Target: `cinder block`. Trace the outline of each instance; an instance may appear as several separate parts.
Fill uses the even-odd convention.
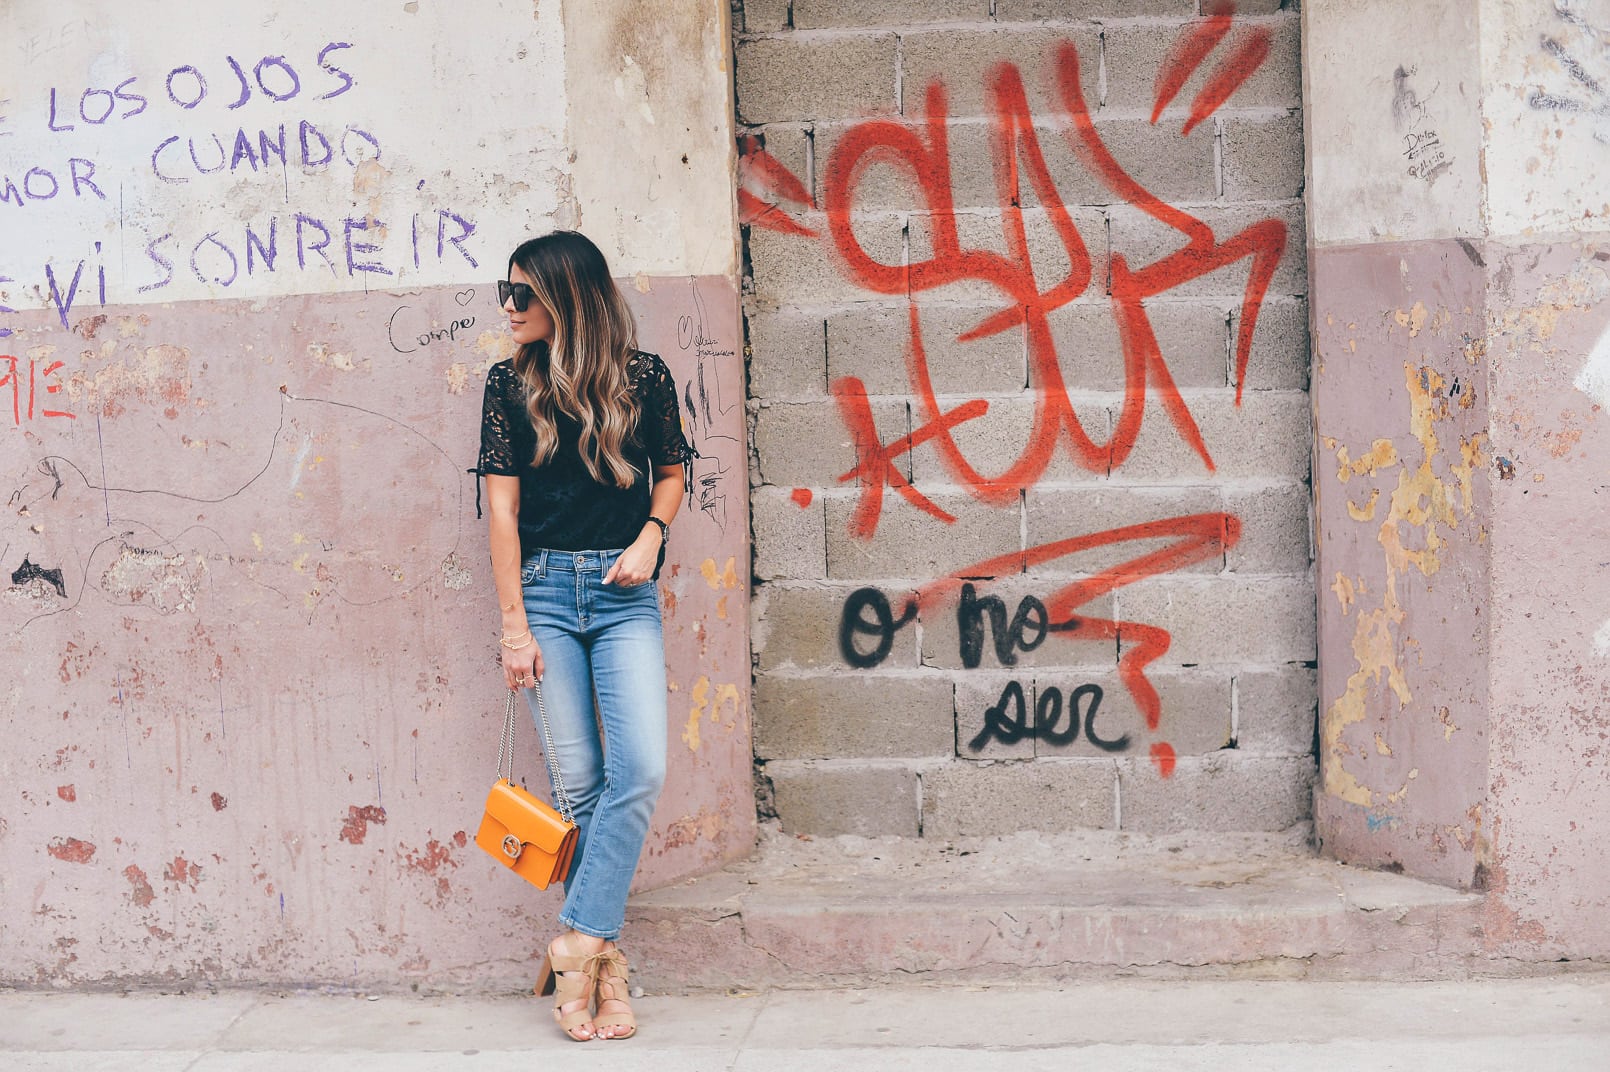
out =
[[[1026,377],[1023,328],[1019,327],[964,343],[956,339],[996,311],[999,307],[952,307],[919,301],[918,329],[930,381],[936,393],[979,395],[1022,391]],[[863,380],[869,393],[914,394],[914,387],[906,359],[914,344],[908,305],[893,307],[863,306],[827,317],[829,381],[851,374]]]
[[[998,21],[1029,20],[1054,20],[1058,22],[1093,19],[1108,19],[1140,16],[1189,17],[1197,14],[1198,0],[996,0],[996,17]]]
[[[827,500],[829,576],[835,579],[907,577],[928,581],[997,557],[1009,560],[1001,574],[1021,573],[1020,502],[1003,508],[986,505],[965,494],[949,492],[927,494],[932,503],[956,518],[950,524],[918,510],[889,488],[885,490],[881,517],[874,534],[866,540],[847,531],[857,500],[835,496]]]
[[[1078,631],[1041,629],[1039,623],[1055,624],[1033,607],[1036,601],[1043,606],[1065,581],[1009,577],[998,580],[970,582],[973,595],[968,599],[960,586],[922,612],[922,665],[951,669],[1025,671],[1037,667],[1069,667],[1098,671],[1115,666],[1117,649],[1114,640],[1082,637]],[[1113,606],[1111,597],[1103,594],[1079,610],[1089,617],[1110,618]],[[998,616],[1005,621],[999,632],[994,627]],[[1003,650],[1014,662],[1001,660]],[[964,618],[968,642],[963,644]]]
[[[740,123],[749,124],[825,119],[895,111],[897,38],[891,33],[826,38],[788,36],[737,41],[735,48],[737,112]]]
[[[1176,833],[1183,831],[1232,832],[1281,831],[1311,818],[1314,765],[1310,757],[1249,757],[1228,750],[1203,757],[1179,758],[1171,776],[1163,779],[1156,764],[1144,757],[1122,761],[1118,766],[1121,830],[1154,834]]]
[[[804,676],[769,673],[757,674],[755,689],[755,756],[761,760],[782,759],[948,757],[954,752],[954,703],[952,682],[938,677],[894,676],[869,672],[840,673]]]
[[[1309,390],[1311,359],[1308,325],[1308,305],[1305,299],[1270,298],[1263,301],[1254,331],[1246,376],[1245,390]],[[1232,348],[1239,330],[1241,312],[1238,307],[1233,315],[1230,336]]]
[[[1029,548],[1129,527],[1225,510],[1221,492],[1214,487],[1204,486],[1148,487],[1034,488],[1025,495],[1026,539]],[[1029,568],[1030,576],[1059,577],[1096,574],[1179,543],[1183,537],[1174,533],[1147,538],[1124,538],[1085,550],[1079,550]],[[1216,554],[1177,572],[1215,574],[1223,568],[1224,555]]]
[[[841,629],[847,606],[853,613],[850,622],[878,623],[877,604],[850,601],[859,590],[853,587],[807,588],[769,584],[756,589],[751,609],[753,648],[763,672],[782,667],[801,669],[852,670],[842,653]],[[915,625],[909,624],[874,636],[870,631],[853,632],[844,639],[855,644],[857,653],[870,658],[886,635],[890,647],[877,665],[887,669],[915,669],[918,664]],[[880,591],[892,621],[899,621],[910,591]]]
[[[798,400],[825,396],[827,384],[826,332],[823,317],[787,311],[753,311],[747,317],[749,348],[749,396],[754,399]]]
[[[1300,0],[1236,0],[1236,14],[1243,16],[1274,14],[1282,10],[1286,10],[1294,12],[1300,10]]]
[[[805,488],[810,497],[803,505],[795,498],[794,489],[764,485],[751,489],[751,517],[754,539],[754,572],[757,579],[767,581],[782,578],[817,579],[826,576],[825,506],[822,499]]]
[[[1170,301],[1149,303],[1145,309],[1163,359],[1177,387],[1183,388],[1224,387],[1228,382],[1228,317],[1220,302]],[[1051,312],[1049,319],[1063,385],[1070,391],[1124,391],[1126,384],[1125,358],[1115,312],[1109,303],[1077,303]],[[1031,366],[1030,385],[1039,388],[1038,367]],[[1153,373],[1146,371],[1148,384]]]
[[[1230,743],[1232,723],[1231,680],[1227,673],[1196,669],[1148,672],[1146,676],[1159,695],[1161,710],[1158,730],[1152,731],[1134,697],[1115,672],[1078,675],[1036,672],[1036,693],[1044,709],[1044,729],[1036,737],[1036,756],[1146,757],[1153,742],[1166,741],[1178,755],[1199,755],[1223,749]],[[1074,707],[1078,707],[1078,728],[1074,736]],[[1053,688],[1060,694],[1060,705],[1050,695]],[[1093,730],[1098,744],[1087,731]]]
[[[1149,117],[1154,107],[1157,76],[1178,39],[1189,30],[1183,23],[1177,29],[1146,25],[1116,25],[1106,27],[1103,39],[1105,84],[1104,111],[1139,113]],[[1225,103],[1223,109],[1264,108],[1298,108],[1301,102],[1299,24],[1297,18],[1285,18],[1260,25],[1274,31],[1268,57]],[[1195,97],[1254,29],[1249,23],[1238,23],[1203,62],[1174,97],[1159,123],[1179,130],[1190,113]]]
[[[790,9],[792,0],[742,0],[743,20],[743,31],[752,34],[781,31],[789,26]]]
[[[1209,123],[1183,138],[1177,131],[1160,129],[1138,118],[1096,122],[1097,133],[1122,166],[1153,193],[1168,200],[1213,200],[1218,194],[1213,127]],[[961,117],[948,123],[946,143],[953,208],[963,212],[998,211],[1014,202],[999,186],[998,171],[1007,161],[996,144],[994,120]],[[1061,127],[1035,127],[1035,139],[1055,191],[1054,203],[1069,207],[1106,205],[1124,201],[1127,195],[1109,185],[1086,165],[1083,144]],[[914,168],[882,160],[867,165],[850,194],[857,209],[931,211],[930,192],[920,188]],[[850,125],[817,126],[818,198],[825,204],[826,173],[849,165],[850,159],[833,155]],[[1046,207],[1030,172],[1026,154],[1018,152],[1018,194],[1015,202],[1027,210]],[[924,145],[932,145],[925,128],[919,132]]]
[[[1239,751],[1249,754],[1306,755],[1312,754],[1317,713],[1317,670],[1302,666],[1287,666],[1268,670],[1241,670],[1235,674],[1235,688],[1238,717],[1237,746]]]
[[[1059,459],[1067,453],[1066,439],[1052,421],[1050,407],[1035,392],[1022,392],[1015,398],[994,397],[986,399],[987,411],[970,417],[919,445],[911,453],[913,477],[920,487],[940,483],[983,487],[987,484],[1000,484],[1002,498],[1008,500],[1016,493],[1005,479],[1012,476],[1012,482],[1031,485],[1052,474],[1061,482],[1090,483],[1105,475],[1082,470],[1070,463],[1059,465]],[[941,414],[947,414],[975,399],[964,395],[940,399]],[[931,415],[916,401],[912,402],[914,427],[919,430],[931,423]],[[1096,409],[1097,429],[1090,434],[1099,441],[1105,441],[1106,412]],[[1047,457],[1035,466],[1027,465],[1042,453]],[[950,453],[948,442],[954,442],[955,454]]]
[[[1171,646],[1153,665],[1162,668],[1185,665],[1236,666],[1245,664],[1264,665],[1311,661],[1315,659],[1315,617],[1314,592],[1310,581],[1303,579],[1224,577],[1156,577],[1121,588],[1115,594],[1118,619],[1161,628],[1170,633]],[[1128,652],[1137,642],[1128,635],[1121,639],[1121,651]]]
[[[859,442],[844,421],[836,401],[830,400],[792,403],[771,402],[755,410],[754,443],[765,482],[784,487],[837,487],[840,477],[860,466],[867,451],[877,449],[878,443]],[[900,399],[874,398],[868,402],[881,443],[899,440],[909,432],[906,402]],[[908,463],[897,459],[896,465],[902,467]]]
[[[1250,226],[1272,218],[1286,224],[1285,244],[1266,295],[1305,295],[1307,287],[1303,213],[1300,204],[1270,205],[1190,208],[1190,214],[1210,227],[1217,243],[1223,244]],[[1184,234],[1129,205],[1110,208],[1110,239],[1113,255],[1122,255],[1132,271],[1158,263],[1186,246]],[[1244,296],[1251,260],[1250,255],[1204,275],[1179,276],[1179,282],[1159,295],[1165,299],[1206,296],[1240,299]],[[1196,271],[1182,266],[1182,271]]]
[[[971,673],[957,679],[955,689],[956,725],[956,756],[969,760],[1029,760],[1035,756],[1035,739],[1027,733],[1010,742],[998,731],[986,732],[986,711],[1001,704],[1015,681],[1015,693],[1021,695],[1028,715],[1023,725],[1033,727],[1034,683],[1032,676],[1024,675],[1014,676],[995,673]],[[1007,702],[1005,709],[1014,726],[1018,724],[1013,705]]]
[[[775,761],[765,765],[765,772],[774,785],[777,812],[786,833],[822,836],[853,835],[871,837],[890,835],[916,837],[919,831],[919,785],[916,770],[904,764],[834,761]]]
[[[1302,117],[1297,115],[1247,117],[1234,115],[1223,118],[1222,158],[1224,195],[1226,200],[1277,200],[1301,197],[1305,183]]]
[[[1308,395],[1296,392],[1247,392],[1237,408],[1232,391],[1192,393],[1184,399],[1213,461],[1217,479],[1252,479],[1297,482],[1307,479],[1310,469],[1311,418]],[[1188,444],[1161,404],[1154,398],[1148,401],[1138,437],[1130,454],[1112,473],[1125,480],[1174,483],[1209,479],[1209,470],[1196,450]],[[1110,417],[1115,424],[1120,416],[1116,408]]]
[[[1114,827],[1116,765],[1111,759],[1078,759],[993,763],[956,762],[922,772],[923,837],[984,836],[1030,830],[1053,832]]]
[[[906,0],[793,0],[793,17],[795,29],[851,27],[887,27],[894,29],[933,23],[976,20],[985,23],[989,16],[989,0],[925,0],[920,4],[913,4]]]
[[[760,228],[750,228],[748,243],[755,298],[759,304],[772,307],[865,301],[878,295],[859,284],[849,273],[848,266],[827,237],[813,239]],[[854,234],[862,250],[879,264],[904,266],[907,222],[902,215],[888,214],[855,219]],[[798,219],[824,236],[827,232],[825,214],[818,212],[796,213]]]
[[[1218,179],[1215,152],[1216,135],[1211,123],[1200,124],[1188,136],[1161,124],[1154,126],[1144,118],[1102,120],[1095,127],[1103,143],[1127,173],[1153,195],[1170,203],[1213,200],[1218,194]],[[1122,203],[1129,199],[1126,195],[1104,184],[1083,203],[1104,205]]]
[[[1015,286],[1026,285],[1030,276],[1039,292],[1045,293],[1070,278],[1086,281],[1082,294],[1102,295],[1108,274],[1108,240],[1105,219],[1099,211],[1080,208],[1069,213],[1073,234],[1064,234],[1042,209],[1027,209],[1021,214],[1029,260],[1023,265],[1020,254],[1010,247],[1007,238],[1009,224],[996,212],[974,213],[958,212],[954,215],[958,246],[964,252],[982,251],[999,254],[1006,261],[1006,271],[982,271],[960,281],[919,290],[924,300],[981,303],[997,303],[1002,308],[1017,304]],[[934,259],[933,220],[927,213],[913,213],[909,220],[909,263],[917,266]],[[924,287],[922,280],[913,280],[913,287]]]
[[[1248,491],[1225,491],[1226,510],[1241,519],[1241,538],[1227,553],[1226,565],[1231,572],[1246,574],[1287,574],[1308,577],[1310,561],[1310,492],[1304,485],[1285,485]]]
[[[1095,28],[1006,27],[994,30],[938,30],[903,34],[902,109],[907,116],[926,116],[926,90],[934,82],[942,83],[947,97],[947,113],[953,117],[993,115],[988,88],[992,68],[1003,61],[1018,66],[1031,112],[1036,116],[1060,113],[1060,96],[1053,96],[1053,79],[1059,47],[1066,41],[1076,46],[1080,61],[1080,82],[1092,113],[1096,109],[1100,62],[1100,41]]]

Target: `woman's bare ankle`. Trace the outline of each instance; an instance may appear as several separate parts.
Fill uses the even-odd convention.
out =
[[[607,940],[572,929],[562,933],[559,939],[561,946],[572,955],[589,956],[603,951],[608,944]]]

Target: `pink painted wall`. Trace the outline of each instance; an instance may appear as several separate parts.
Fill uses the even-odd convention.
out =
[[[1554,957],[1610,956],[1610,749],[1610,555],[1605,538],[1610,529],[1610,385],[1610,235],[1600,233],[1566,241],[1491,244],[1491,450],[1498,479],[1492,484],[1491,752],[1487,778],[1492,847],[1488,870],[1488,937],[1494,948],[1513,956]]]
[[[8,500],[0,553],[12,585],[0,591],[0,631],[7,639],[0,712],[8,737],[0,796],[0,982],[55,985],[191,978],[254,982],[497,987],[524,983],[559,902],[507,877],[470,844],[493,768],[503,695],[494,662],[496,624],[473,477],[483,373],[508,347],[491,288],[480,283],[408,291],[75,309],[67,330],[52,310],[9,314],[0,422],[7,425],[0,469]],[[684,395],[687,435],[699,450],[694,495],[676,520],[661,590],[666,610],[672,765],[639,881],[651,887],[747,853],[753,842],[747,632],[747,506],[736,291],[725,277],[640,278],[627,284],[645,347],[665,356]],[[542,783],[534,733],[524,724],[518,769]]]
[[[1318,825],[1326,850],[1352,862],[1391,867],[1466,888],[1475,882],[1489,830],[1483,815],[1488,747],[1489,561],[1488,399],[1484,312],[1485,276],[1477,246],[1449,241],[1322,249],[1313,255],[1315,301],[1313,390],[1316,419],[1314,485],[1317,544],[1320,666]]]

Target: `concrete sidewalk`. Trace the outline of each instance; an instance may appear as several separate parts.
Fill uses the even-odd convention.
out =
[[[1610,1067],[1610,974],[1581,973],[1538,979],[1416,983],[1261,982],[1109,982],[1058,988],[903,988],[646,998],[638,1002],[641,1036],[621,1042],[567,1043],[548,1019],[546,1008],[530,998],[375,998],[234,991],[208,995],[0,993],[0,1067],[8,1071],[266,1072],[270,1070],[467,1072],[562,1059],[567,1069],[673,1072],[772,1072],[778,1070],[911,1072],[1061,1072],[1074,1067],[1112,1072],[1194,1072],[1198,1070],[1347,1072],[1515,1072],[1601,1072]]]

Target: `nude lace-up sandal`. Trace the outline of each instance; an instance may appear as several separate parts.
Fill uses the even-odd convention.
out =
[[[596,981],[595,992],[597,1007],[602,1010],[605,1002],[614,1002],[626,1007],[624,1011],[602,1012],[594,1018],[595,1031],[600,1038],[617,1040],[632,1037],[636,1030],[635,1017],[630,1007],[628,977],[629,965],[623,954],[616,948],[609,948],[591,958]],[[605,1034],[604,1028],[626,1028],[625,1033]]]
[[[556,940],[548,948],[540,965],[534,992],[539,998],[554,994],[554,1016],[561,1029],[574,1041],[589,1041],[598,1037],[596,1024],[591,1024],[590,1004],[596,981],[595,957],[566,955],[555,951]],[[580,1007],[567,1013],[563,1008],[580,1001]],[[581,1036],[577,1031],[590,1026],[591,1032]]]

